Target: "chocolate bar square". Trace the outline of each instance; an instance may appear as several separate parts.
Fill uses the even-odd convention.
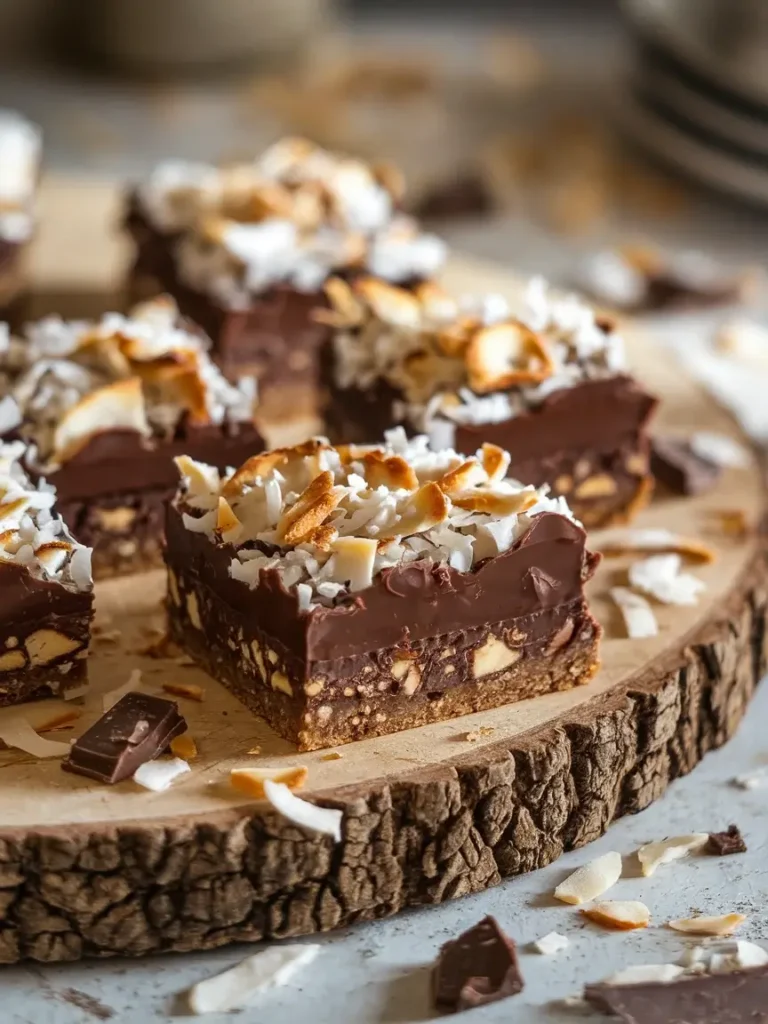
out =
[[[22,442],[0,443],[0,707],[49,696],[73,694],[87,685],[87,657],[93,601],[90,550],[73,538],[63,520],[53,512],[56,497],[54,488],[42,481],[33,482],[22,467],[26,448]]]
[[[513,453],[508,473],[515,479],[536,486],[549,485],[554,495],[566,496],[575,515],[589,527],[627,520],[649,498],[651,487],[647,426],[657,402],[626,370],[621,339],[610,321],[598,317],[576,297],[553,297],[541,279],[532,280],[523,298],[512,306],[500,295],[460,303],[431,282],[407,291],[370,277],[349,283],[336,278],[326,287],[333,309],[321,316],[334,327],[333,339],[324,357],[326,426],[332,441],[363,442],[395,424],[412,433],[426,432],[438,447],[449,446],[469,456],[487,441]]]
[[[329,334],[328,327],[314,318],[314,309],[327,305],[321,286],[332,273],[353,274],[366,270],[403,284],[432,275],[444,261],[445,245],[436,237],[421,233],[414,222],[398,211],[403,186],[399,173],[388,165],[371,165],[323,150],[303,140],[288,139],[274,145],[253,163],[226,167],[170,161],[162,164],[128,196],[125,224],[136,248],[128,286],[136,299],[165,291],[173,295],[183,313],[201,325],[214,342],[214,357],[228,377],[248,372],[259,378],[263,413],[269,418],[282,418],[316,410],[319,381],[318,355]]]
[[[24,294],[26,290],[25,256],[34,228],[34,204],[38,175],[41,145],[40,130],[20,115],[10,110],[0,110],[0,319],[17,322],[22,315]]]
[[[94,548],[94,572],[98,578],[159,566],[165,503],[175,491],[176,473],[172,457],[186,451],[217,466],[236,465],[263,445],[254,421],[255,399],[254,382],[246,379],[235,385],[228,383],[208,357],[205,337],[180,318],[173,300],[163,297],[135,309],[129,317],[109,313],[97,322],[66,322],[54,317],[26,326],[24,336],[12,338],[0,353],[0,437],[21,437],[28,445],[24,464],[32,477],[49,479],[57,488],[59,512],[82,542]]]
[[[586,682],[597,668],[600,628],[590,612],[583,589],[598,560],[585,550],[585,532],[573,519],[565,502],[504,478],[509,456],[491,444],[469,460],[451,450],[431,451],[424,436],[409,440],[396,429],[382,446],[330,446],[321,439],[255,456],[226,478],[189,459],[177,460],[183,479],[167,519],[168,612],[171,634],[187,652],[281,734],[304,751],[381,735],[567,688]]]

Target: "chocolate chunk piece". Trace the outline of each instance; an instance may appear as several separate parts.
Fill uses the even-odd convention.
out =
[[[73,746],[68,759],[61,764],[63,769],[111,784],[118,782],[132,775],[140,765],[156,757],[166,749],[173,738],[186,730],[187,726],[174,701],[137,692],[130,692],[124,696],[81,736]]]
[[[433,996],[436,1009],[456,1012],[488,1004],[518,994],[524,985],[519,966],[515,942],[504,933],[494,918],[489,915],[476,925],[442,947],[433,974]]]
[[[471,169],[435,184],[421,199],[415,210],[416,216],[425,219],[448,219],[488,215],[496,209],[497,203],[486,179],[477,171]]]
[[[701,975],[672,982],[621,986],[602,984],[588,986],[585,991],[585,1000],[595,1008],[617,1017],[626,1024],[768,1024],[768,966],[749,970],[711,976]]]
[[[731,824],[726,831],[710,834],[708,843],[705,849],[706,853],[717,856],[724,856],[747,852],[747,847],[743,837],[735,824]]]
[[[698,495],[705,492],[713,487],[721,475],[720,467],[696,454],[687,440],[678,438],[656,436],[651,441],[651,470],[655,479],[671,492],[688,496]]]

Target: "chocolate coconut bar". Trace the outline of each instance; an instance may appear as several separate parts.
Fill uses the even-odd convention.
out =
[[[23,337],[7,337],[0,351],[0,437],[21,438],[29,445],[24,464],[33,478],[47,477],[58,489],[57,509],[82,542],[94,548],[94,570],[97,578],[159,566],[165,504],[177,486],[173,456],[186,452],[221,467],[236,465],[263,445],[253,421],[255,400],[254,381],[246,379],[236,386],[228,383],[208,357],[205,337],[180,319],[174,302],[165,296],[135,309],[129,317],[111,313],[94,322],[67,322],[52,317],[27,326]]]
[[[129,283],[136,298],[167,291],[175,297],[183,313],[199,323],[214,340],[214,356],[228,376],[252,372],[259,378],[263,406],[272,417],[317,407],[318,351],[328,335],[328,328],[313,318],[312,311],[326,302],[321,286],[332,273],[355,274],[362,270],[402,284],[432,276],[444,261],[445,245],[436,237],[420,233],[415,223],[398,211],[403,179],[391,165],[372,165],[325,151],[304,140],[288,139],[274,145],[252,163],[225,167],[175,162],[162,163],[129,197],[126,224],[137,248]]]
[[[401,428],[388,433],[384,446],[330,446],[322,439],[252,457],[223,479],[213,467],[185,458],[176,460],[184,482],[168,510],[166,552],[170,630],[179,645],[281,734],[304,751],[398,731],[571,687],[588,681],[597,668],[600,630],[587,605],[582,585],[592,575],[598,558],[585,550],[585,531],[573,520],[565,501],[505,479],[509,458],[500,448],[485,444],[476,457],[466,458],[451,450],[431,451],[424,435],[409,441]]]
[[[82,689],[88,681],[86,663],[93,603],[90,549],[74,540],[61,517],[52,511],[56,498],[55,489],[43,480],[32,481],[23,468],[25,445],[20,441],[0,444],[0,707],[53,695],[65,695]]]
[[[24,255],[34,227],[33,205],[37,182],[41,143],[40,131],[24,118],[12,111],[0,110],[0,318],[7,319],[19,316],[20,302],[26,287],[24,268]]]
[[[317,313],[334,326],[333,338],[324,359],[327,429],[333,441],[364,442],[393,425],[402,425],[410,433],[426,432],[437,447],[452,447],[467,455],[487,441],[513,453],[509,471],[513,478],[535,486],[550,485],[555,495],[566,496],[575,515],[589,527],[626,520],[650,495],[648,421],[657,403],[626,371],[622,341],[610,320],[599,318],[576,297],[552,297],[542,279],[532,279],[522,299],[511,307],[501,295],[459,303],[433,283],[424,283],[409,292],[373,278],[329,281],[326,290],[333,309]]]

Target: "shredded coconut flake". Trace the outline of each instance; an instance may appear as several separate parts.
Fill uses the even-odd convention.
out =
[[[632,586],[650,595],[663,603],[679,605],[696,605],[698,596],[705,588],[704,582],[692,575],[681,572],[682,560],[680,555],[671,553],[658,555],[634,563],[629,570],[629,580]]]
[[[554,894],[556,898],[566,903],[577,905],[594,900],[614,885],[621,878],[622,868],[621,854],[614,852],[609,852],[578,869],[560,884],[555,890]]]
[[[625,622],[628,637],[634,639],[646,638],[658,635],[658,623],[652,608],[646,599],[627,588],[621,587],[615,587],[610,590],[610,595],[620,610]]]
[[[187,761],[177,758],[166,760],[160,760],[150,761],[140,765],[133,775],[133,780],[142,787],[156,792],[160,792],[168,789],[175,779],[181,775],[191,770]]]
[[[653,875],[659,866],[688,856],[692,853],[699,851],[705,846],[709,839],[709,833],[698,833],[668,838],[641,846],[638,851],[638,856],[644,877]]]
[[[556,932],[551,932],[535,941],[531,944],[534,951],[542,955],[553,955],[567,948],[570,944],[569,939],[567,937]]]
[[[318,944],[289,944],[279,943],[263,951],[248,957],[231,969],[195,985],[188,992],[188,1002],[191,1012],[198,1015],[216,1012],[225,1012],[245,1005],[255,996],[276,987],[286,985],[297,971],[311,963],[322,949]]]
[[[604,984],[614,986],[652,984],[657,983],[671,983],[680,978],[685,972],[681,966],[673,964],[654,964],[652,965],[636,965],[625,968],[604,979]]]
[[[337,843],[342,839],[341,827],[343,812],[335,809],[320,807],[295,796],[286,785],[266,779],[263,784],[266,798],[279,813],[299,826],[332,836]]]

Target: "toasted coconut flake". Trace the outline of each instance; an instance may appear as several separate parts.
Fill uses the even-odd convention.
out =
[[[621,878],[622,868],[621,854],[614,852],[609,852],[578,869],[560,884],[555,890],[554,894],[557,899],[570,904],[579,905],[596,899],[614,885]]]
[[[197,984],[190,989],[187,997],[189,1008],[193,1014],[200,1015],[208,1013],[223,1012],[245,1006],[255,995],[286,984],[298,970],[312,962],[321,950],[318,944],[286,944],[280,943],[243,960],[233,968]]]
[[[627,630],[628,637],[635,639],[651,637],[658,635],[658,623],[652,608],[645,598],[624,587],[615,587],[610,590],[611,597],[621,611]]]
[[[383,486],[390,490],[406,489],[411,490],[418,487],[418,479],[414,471],[402,457],[397,455],[387,456],[382,451],[374,451],[366,454],[362,460],[365,470],[365,479],[371,488]]]
[[[199,755],[195,741],[189,733],[184,733],[173,738],[170,743],[170,748],[172,755],[185,761],[189,761],[194,759]]]
[[[617,554],[652,551],[657,552],[677,553],[697,561],[708,563],[715,560],[716,552],[701,541],[676,534],[666,529],[622,529],[607,532],[596,539],[599,550],[606,554]]]
[[[672,553],[652,556],[634,563],[629,570],[629,581],[633,587],[646,593],[663,603],[685,606],[697,604],[699,593],[707,587],[703,581],[692,575],[681,572],[682,560],[679,554]]]
[[[469,459],[441,476],[436,482],[444,493],[452,497],[484,480],[486,476],[484,469],[476,459]]]
[[[614,986],[652,984],[660,983],[665,984],[673,982],[680,978],[685,972],[683,967],[673,964],[655,964],[651,965],[636,965],[625,968],[604,979],[604,984]]]
[[[82,715],[82,711],[76,708],[70,708],[56,713],[40,722],[35,723],[35,731],[39,733],[44,733],[71,728],[73,723],[79,719]]]
[[[267,799],[274,808],[287,819],[304,828],[332,836],[337,843],[342,839],[341,827],[343,812],[339,810],[317,806],[295,796],[285,784],[264,780],[264,792]]]
[[[321,761],[333,761],[338,760],[343,758],[343,754],[337,751],[332,751],[321,756]]]
[[[726,435],[713,432],[703,431],[694,433],[690,439],[690,447],[694,454],[700,458],[713,464],[725,468],[748,468],[752,462],[749,452],[740,444]]]
[[[286,545],[296,545],[306,542],[313,532],[324,524],[329,515],[337,506],[342,495],[338,492],[326,492],[313,503],[307,507],[303,507],[300,513],[294,517],[291,512],[286,518],[283,531],[278,528],[278,533],[282,533],[282,539]]]
[[[290,449],[277,449],[273,451],[259,454],[248,459],[225,481],[221,489],[221,493],[228,498],[241,494],[245,488],[254,484],[256,480],[265,478],[277,468],[288,462]]]
[[[407,510],[392,529],[381,534],[379,538],[379,542],[398,536],[405,537],[424,532],[444,521],[448,517],[449,502],[439,486],[433,482],[429,482],[421,487],[414,495]]]
[[[668,838],[641,846],[638,851],[638,858],[644,876],[648,877],[654,874],[657,868],[662,865],[688,856],[692,853],[699,851],[706,845],[709,839],[709,833],[696,833]]]
[[[553,955],[567,948],[570,944],[569,939],[567,937],[556,932],[551,932],[535,941],[531,945],[533,950],[542,955]]]
[[[495,482],[504,478],[510,463],[510,457],[508,453],[499,447],[486,441],[482,445],[479,453],[483,467],[488,477],[489,481]]]
[[[20,750],[34,757],[41,758],[64,757],[69,755],[71,749],[70,744],[48,740],[40,737],[25,718],[15,718],[9,721],[0,722],[0,738],[8,747]]]
[[[495,727],[487,726],[479,726],[478,728],[465,733],[463,738],[468,742],[476,742],[483,738],[487,737],[495,732]]]
[[[514,514],[521,514],[536,505],[540,497],[534,489],[527,491],[522,491],[515,494],[510,494],[487,492],[469,492],[452,496],[452,501],[454,505],[467,511],[489,514],[494,516],[503,517]]]
[[[230,783],[235,789],[257,799],[266,799],[264,784],[268,781],[281,784],[293,791],[303,788],[308,777],[308,769],[302,765],[289,768],[279,769],[259,768],[255,767],[233,768],[230,773]]]
[[[220,480],[219,471],[215,467],[197,461],[184,454],[173,459],[181,475],[187,479],[190,490],[193,494],[208,493],[214,494],[219,491]]]
[[[142,683],[142,670],[137,668],[131,671],[129,678],[126,682],[102,695],[102,710],[105,712],[109,710],[127,693],[137,689]]]
[[[478,394],[501,390],[518,385],[539,383],[553,374],[555,365],[542,338],[523,324],[516,322],[505,322],[481,328],[475,332],[466,350],[465,358],[470,388]]]
[[[691,918],[671,920],[668,924],[670,929],[688,934],[725,937],[729,936],[741,926],[747,919],[745,915],[738,913],[731,913],[717,916],[708,916],[702,915]]]
[[[216,524],[216,528],[221,534],[223,539],[229,539],[235,537],[240,533],[242,525],[226,499],[220,495],[218,502]]]
[[[581,914],[596,924],[609,929],[624,931],[644,928],[648,926],[651,917],[649,909],[644,903],[637,901],[605,901],[581,910]]]
[[[158,792],[168,789],[175,779],[191,770],[186,760],[176,757],[166,760],[155,760],[146,762],[138,767],[132,777],[137,784],[146,789]]]
[[[83,449],[94,435],[114,429],[134,430],[145,437],[150,431],[146,416],[141,380],[137,376],[119,381],[90,392],[63,414],[54,433],[53,448],[54,461],[64,463]]]
[[[364,278],[355,282],[355,292],[364,299],[376,317],[395,326],[406,328],[417,329],[421,326],[421,309],[418,299],[408,291],[375,278]]]
[[[168,682],[162,683],[162,689],[171,695],[189,699],[198,702],[204,702],[206,690],[202,686],[195,684]]]

